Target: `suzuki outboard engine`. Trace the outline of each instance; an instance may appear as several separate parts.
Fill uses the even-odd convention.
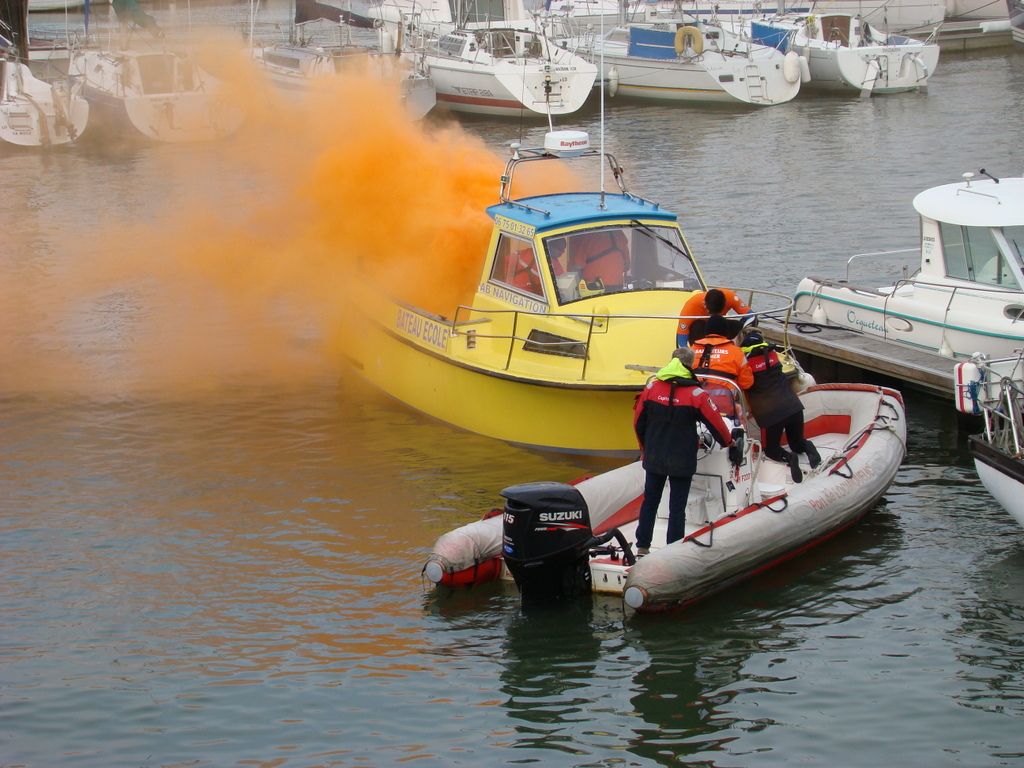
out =
[[[588,552],[595,541],[591,528],[588,507],[581,493],[573,486],[555,482],[536,482],[507,487],[500,493],[505,499],[503,531],[503,550],[504,560],[518,587],[524,601],[569,598],[591,593],[591,584]]]

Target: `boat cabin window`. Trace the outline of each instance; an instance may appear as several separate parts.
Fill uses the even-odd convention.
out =
[[[507,29],[481,32],[477,32],[477,39],[480,47],[491,54],[495,58],[516,58],[516,43],[514,30]]]
[[[497,248],[490,275],[490,279],[504,284],[524,293],[543,298],[543,289],[539,266],[532,242],[503,233],[499,237]]]
[[[169,93],[174,91],[175,61],[173,55],[165,54],[140,55],[136,58],[143,94],[154,94]]]
[[[601,294],[668,288],[694,290],[703,288],[685,245],[674,226],[628,226],[604,227],[544,239],[544,245],[557,288],[559,301],[563,304]]]
[[[465,47],[466,38],[459,35],[445,35],[439,39],[437,44],[440,53],[450,56],[456,57],[461,56]]]
[[[1001,251],[991,229],[986,227],[966,227],[942,222],[940,228],[947,276],[998,287],[1004,287],[1019,290],[1020,286],[1012,268]],[[1020,265],[1019,254],[1017,260]]]

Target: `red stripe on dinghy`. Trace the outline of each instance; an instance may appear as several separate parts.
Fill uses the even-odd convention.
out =
[[[608,531],[622,526],[632,522],[638,519],[640,507],[644,497],[641,495],[621,508],[594,529],[594,533],[598,535]]]
[[[447,587],[456,588],[470,587],[498,579],[501,573],[502,563],[501,557],[497,556],[483,561],[471,567],[454,572],[444,574],[439,583]]]

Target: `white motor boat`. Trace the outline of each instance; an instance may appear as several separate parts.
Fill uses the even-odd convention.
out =
[[[939,44],[881,31],[856,15],[833,13],[826,15],[807,15],[787,14],[744,21],[744,26],[754,40],[787,51],[795,51],[807,60],[810,72],[809,88],[856,93],[864,96],[926,89],[929,77],[934,73],[939,57]]]
[[[725,27],[709,23],[657,22],[614,27],[603,36],[586,35],[576,41],[583,53],[602,68],[601,76],[610,96],[621,96],[656,101],[722,103],[764,106],[788,102],[798,94],[802,82],[801,65],[798,54],[785,54],[774,48],[745,40]]]
[[[116,132],[164,142],[206,141],[225,137],[238,130],[244,118],[241,108],[223,96],[221,82],[199,67],[188,53],[130,47],[123,50],[84,50],[74,53],[69,64],[69,73],[84,82],[84,94],[96,117]]]
[[[79,94],[80,87],[69,78],[61,77],[50,83],[37,78],[28,66],[29,54],[26,0],[14,0],[0,4],[0,143],[29,147],[41,147],[66,144],[76,140],[85,129],[89,118],[89,105]]]
[[[999,503],[1020,525],[1024,526],[1024,352],[1013,356],[991,360],[982,355],[977,355],[970,361],[957,364],[954,375],[955,401],[958,409],[963,413],[982,416],[984,423],[984,432],[969,437],[969,448],[982,484]]]
[[[934,187],[915,196],[913,204],[921,220],[921,247],[856,255],[848,261],[845,279],[807,277],[800,282],[795,293],[792,322],[809,322],[837,326],[950,357],[967,358],[978,351],[994,358],[1005,357],[1024,344],[1024,177],[995,178],[981,170],[978,177],[967,172],[962,182]],[[909,266],[902,267],[902,274],[879,285],[850,279],[850,265],[868,263],[872,275],[880,275],[895,255],[903,259],[908,252],[920,256],[917,271],[911,275]]]
[[[906,427],[903,399],[895,390],[860,384],[833,384],[808,387],[800,395],[805,407],[805,430],[823,459],[814,470],[805,464],[802,482],[794,482],[788,466],[766,459],[760,449],[759,430],[749,421],[741,465],[733,466],[723,448],[704,440],[687,503],[685,538],[666,546],[668,491],[662,496],[650,554],[636,559],[632,547],[646,475],[639,461],[569,485],[549,482],[519,485],[504,489],[505,507],[439,537],[422,570],[430,582],[447,587],[464,587],[499,578],[515,579],[525,598],[563,597],[592,591],[622,596],[628,606],[640,612],[654,612],[686,606],[797,555],[854,524],[876,504],[893,480],[905,453]]]

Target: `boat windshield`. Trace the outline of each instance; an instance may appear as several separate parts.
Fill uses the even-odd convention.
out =
[[[1021,286],[1018,277],[1021,273],[1024,244],[1024,227],[1009,227],[1003,230],[1012,251],[1008,260],[991,228],[974,226],[961,226],[942,222],[940,226],[947,276],[998,287],[1020,290]]]
[[[544,238],[543,242],[560,303],[565,304],[596,295],[658,289],[698,290],[703,287],[690,256],[677,228],[666,226],[650,226],[636,222],[632,225],[602,227]]]
[[[1024,270],[1024,225],[1019,226],[1008,226],[1003,229],[1003,233],[1009,247],[1011,257],[1015,258],[1017,262]]]

